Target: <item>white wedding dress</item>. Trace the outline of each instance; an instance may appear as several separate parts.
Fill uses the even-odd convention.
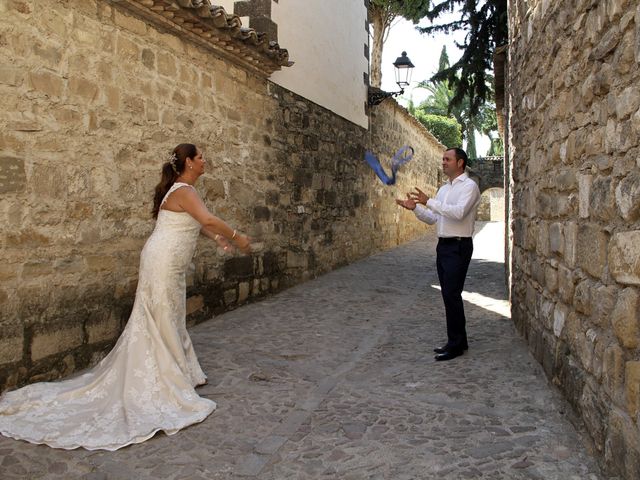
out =
[[[200,397],[193,388],[207,380],[198,362],[185,324],[186,292],[185,273],[192,259],[201,225],[187,213],[179,213],[161,209],[153,232],[141,252],[139,278],[133,310],[125,328],[112,351],[97,365],[79,376],[62,381],[33,384],[0,396],[0,433],[7,436],[57,448],[70,449],[77,448],[115,450],[130,444],[144,441],[160,430],[170,435],[187,426],[204,420],[216,407],[215,402]],[[179,187],[193,188],[185,183],[175,183],[163,201]]]

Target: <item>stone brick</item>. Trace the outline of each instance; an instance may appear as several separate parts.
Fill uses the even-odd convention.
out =
[[[32,166],[30,181],[32,191],[40,196],[45,197],[63,198],[67,189],[67,174],[65,170],[53,168],[51,164],[40,164]]]
[[[227,289],[229,290],[225,290],[223,294],[224,300],[225,305],[233,305],[236,303],[237,299],[237,291],[234,289]]]
[[[53,271],[53,266],[51,262],[47,261],[29,261],[24,264],[22,268],[21,276],[25,279],[34,278],[51,274]]]
[[[115,24],[141,36],[145,36],[147,32],[147,23],[139,19],[123,13],[120,10],[116,9],[114,11],[114,18]]]
[[[115,315],[111,315],[106,318],[100,316],[88,319],[85,326],[88,339],[86,343],[90,344],[116,340],[120,333],[120,321]]]
[[[584,419],[586,428],[594,442],[597,449],[601,452],[604,447],[606,436],[606,426],[601,420],[606,417],[608,408],[599,397],[598,392],[587,386],[583,390],[580,402],[580,407],[583,419]]]
[[[618,120],[622,120],[634,113],[640,108],[640,94],[637,88],[632,86],[628,87],[619,94],[616,99],[616,113]]]
[[[562,255],[564,251],[564,240],[563,225],[560,223],[552,223],[549,228],[549,249],[551,253],[556,253]]]
[[[608,394],[618,403],[623,403],[623,389],[625,374],[625,370],[624,351],[617,344],[613,343],[606,348],[603,361],[603,380],[608,390]]]
[[[581,225],[578,228],[576,256],[578,265],[585,271],[597,278],[601,278],[607,259],[607,253],[608,237],[607,233],[595,226]]]
[[[145,66],[151,70],[155,70],[155,54],[152,49],[147,48],[143,48],[141,56],[141,60],[144,66]]]
[[[11,263],[0,263],[0,281],[5,281],[15,279],[17,276],[18,269],[18,265]]]
[[[591,291],[592,305],[592,318],[595,325],[604,329],[608,329],[610,325],[610,316],[614,309],[619,291],[618,286],[608,285],[599,285]]]
[[[608,437],[605,454],[605,459],[609,467],[624,474],[624,478],[635,479],[640,477],[640,442],[638,430],[636,423],[624,412],[619,409],[611,409],[608,421]]]
[[[170,54],[160,51],[159,50],[157,57],[157,65],[158,73],[167,77],[174,78],[177,74],[177,70],[175,58]]]
[[[242,282],[238,284],[238,303],[242,303],[244,302],[248,299],[250,290],[250,283],[246,282]]]
[[[549,233],[548,226],[547,222],[539,222],[537,232],[538,236],[537,241],[537,246],[536,250],[538,254],[545,258],[549,257]]]
[[[625,377],[626,395],[627,407],[629,415],[634,419],[640,412],[640,361],[628,361],[625,365]]]
[[[287,254],[287,268],[308,268],[308,258],[305,254],[288,251]]]
[[[565,245],[564,250],[565,254],[564,257],[566,261],[568,267],[575,267],[577,260],[578,228],[576,222],[572,221],[567,221],[564,226],[564,231]]]
[[[29,82],[31,87],[53,97],[59,97],[62,93],[64,85],[61,77],[53,73],[41,70],[42,71],[33,71],[29,73]]]
[[[636,63],[640,63],[640,5],[637,5],[635,13],[635,57]]]
[[[620,181],[615,191],[615,197],[617,206],[622,217],[627,221],[634,221],[640,218],[640,173],[634,171]]]
[[[239,278],[247,278],[253,275],[254,272],[253,267],[253,261],[252,257],[240,257],[227,260],[224,265],[224,273],[226,277],[234,279]]]
[[[56,45],[43,45],[38,42],[32,46],[33,52],[36,55],[43,61],[45,65],[55,70],[59,68],[62,60],[63,54],[62,49]]]
[[[108,271],[112,271],[117,268],[118,263],[118,259],[111,255],[89,255],[85,257],[85,263],[87,267],[91,272]]]
[[[589,212],[591,192],[591,186],[593,182],[593,175],[579,175],[578,179],[579,181],[579,212],[580,218],[589,218]]]
[[[557,292],[558,286],[558,277],[557,268],[549,263],[545,268],[545,273],[544,278],[545,286],[548,292],[553,293]]]
[[[187,298],[186,303],[186,314],[189,315],[200,310],[204,307],[204,297],[201,295],[194,295]]]
[[[24,159],[6,155],[2,155],[0,158],[0,194],[16,193],[25,191],[26,181]]]
[[[621,345],[627,348],[637,348],[640,344],[640,307],[639,294],[635,288],[629,287],[622,291],[618,297],[615,307],[611,315],[611,322],[614,331]]]
[[[611,177],[598,177],[593,180],[590,192],[589,204],[590,214],[591,218],[607,220],[615,215],[615,195],[614,184]]]
[[[66,351],[81,345],[83,341],[84,335],[82,326],[78,325],[74,326],[50,326],[48,330],[34,333],[31,345],[31,355],[32,361],[37,361],[51,355]]]
[[[17,326],[2,325],[3,334],[0,338],[0,365],[10,363],[14,363],[22,361],[24,340],[23,329]]]
[[[553,331],[556,337],[560,338],[562,334],[565,324],[567,318],[568,310],[566,306],[561,304],[557,304],[554,310],[553,317]]]
[[[10,86],[19,86],[22,82],[23,74],[22,70],[16,67],[2,65],[4,66],[0,66],[0,84],[4,84]]]
[[[117,54],[120,59],[133,60],[137,60],[140,56],[140,49],[137,43],[124,35],[120,34],[117,38]]]
[[[84,101],[93,102],[96,100],[99,90],[97,84],[86,79],[78,77],[74,77],[69,80],[69,91],[72,95],[77,96],[84,100]]]
[[[608,259],[609,263],[609,268],[614,278],[620,283],[632,285],[640,285],[640,230],[626,232],[616,233],[613,237],[609,247]]]
[[[590,299],[591,282],[588,280],[582,280],[576,287],[574,295],[573,304],[576,310],[577,311],[586,315],[591,315],[591,297]]]
[[[581,326],[585,324],[583,317],[571,312],[568,317],[569,321],[567,322],[569,326],[567,330],[568,343],[573,345],[575,354],[582,364],[582,368],[585,373],[593,373],[594,353],[597,334],[594,329],[589,329],[585,332],[581,331]]]

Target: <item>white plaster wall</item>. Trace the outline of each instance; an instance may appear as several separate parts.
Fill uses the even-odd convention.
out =
[[[368,128],[368,118],[365,113],[367,89],[362,76],[368,70],[368,62],[363,53],[368,40],[365,25],[367,11],[363,0],[280,0],[272,3],[272,20],[278,24],[278,41],[281,47],[289,50],[290,59],[296,63],[292,66],[276,72],[270,77],[273,82],[310,100],[363,127]]]

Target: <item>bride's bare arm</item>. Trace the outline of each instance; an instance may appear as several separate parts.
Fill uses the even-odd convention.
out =
[[[200,231],[201,234],[217,242],[217,244],[221,247],[226,251],[233,251],[234,249],[233,245],[224,237],[222,235],[215,233],[207,227],[203,226]]]
[[[177,202],[184,211],[188,213],[202,225],[201,231],[207,236],[217,241],[214,235],[220,235],[228,242],[232,242],[242,253],[250,253],[251,244],[249,238],[245,235],[238,232],[220,218],[210,213],[194,189],[190,188],[181,188],[174,193]]]

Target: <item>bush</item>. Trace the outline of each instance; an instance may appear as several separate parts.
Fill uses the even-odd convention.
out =
[[[444,145],[448,147],[456,147],[462,145],[462,129],[460,124],[453,118],[439,115],[427,114],[417,109],[414,116]]]

